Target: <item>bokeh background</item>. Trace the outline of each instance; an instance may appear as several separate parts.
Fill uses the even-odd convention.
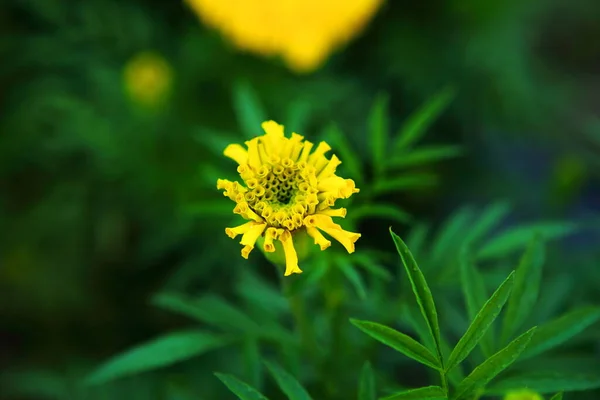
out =
[[[552,287],[564,310],[572,304],[600,302],[600,221],[600,7],[596,1],[432,0],[383,2],[363,27],[347,27],[349,38],[310,71],[297,71],[282,59],[240,49],[215,27],[206,25],[193,7],[181,1],[151,0],[1,0],[0,11],[0,366],[4,372],[0,398],[231,399],[211,371],[237,369],[231,355],[212,353],[185,365],[120,381],[106,397],[95,397],[102,389],[75,390],[76,382],[109,357],[166,332],[189,326],[189,320],[149,304],[156,293],[166,291],[193,294],[215,294],[233,300],[241,272],[251,269],[265,281],[278,284],[278,273],[257,250],[248,262],[239,256],[239,245],[222,232],[235,219],[230,202],[215,189],[216,178],[235,176],[234,166],[220,154],[227,144],[261,132],[251,124],[264,114],[315,141],[332,125],[357,152],[356,164],[369,174],[369,113],[377,99],[387,95],[390,132],[396,132],[411,114],[450,86],[455,96],[431,123],[422,143],[462,146],[461,155],[418,166],[419,176],[437,176],[435,184],[418,185],[385,197],[416,220],[438,228],[462,206],[483,208],[500,200],[512,204],[505,226],[534,221],[561,221],[583,227],[550,245],[548,262],[558,284]],[[371,250],[394,251],[387,229],[391,224],[400,237],[410,231],[413,222],[393,220],[384,214],[360,220],[361,241]],[[599,358],[600,331],[594,327],[581,353]],[[410,387],[411,382],[404,367],[391,373]],[[194,397],[177,397],[185,388]]]

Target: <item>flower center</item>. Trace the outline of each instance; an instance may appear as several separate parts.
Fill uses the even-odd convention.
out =
[[[249,208],[264,218],[270,226],[277,228],[297,229],[303,225],[303,220],[308,213],[312,213],[318,203],[317,196],[317,181],[314,167],[308,165],[304,162],[294,163],[291,159],[287,158],[282,160],[277,160],[264,164],[256,171],[249,174],[245,168],[241,168],[240,173],[248,189],[244,196]]]

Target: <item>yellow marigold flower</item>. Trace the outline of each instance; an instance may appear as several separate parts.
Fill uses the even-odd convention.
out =
[[[126,63],[123,73],[123,77],[126,93],[137,103],[146,106],[156,106],[164,99],[171,87],[172,79],[172,72],[170,66],[163,57],[156,53],[150,52],[141,52],[136,55]]]
[[[238,144],[230,144],[224,151],[224,155],[239,163],[237,170],[243,183],[221,179],[217,180],[217,189],[224,190],[224,194],[237,204],[233,211],[249,221],[239,226],[225,229],[226,234],[232,238],[241,235],[242,255],[246,259],[260,237],[265,252],[275,252],[274,241],[280,241],[285,255],[285,276],[302,272],[298,265],[298,257],[293,241],[294,235],[303,229],[323,251],[332,244],[320,231],[324,232],[342,244],[349,253],[355,252],[354,242],[362,235],[343,230],[341,226],[333,222],[332,217],[346,217],[346,208],[332,208],[337,199],[346,198],[359,191],[352,179],[344,179],[334,174],[341,161],[334,155],[328,160],[325,155],[331,148],[326,142],[320,142],[313,150],[314,144],[293,132],[290,139],[284,136],[284,127],[272,121],[262,123],[265,134],[245,142],[247,149]]]
[[[518,390],[508,392],[505,396],[503,400],[543,400],[543,397],[539,394],[535,392],[528,389],[524,389]]]
[[[358,34],[382,4],[382,0],[252,0],[185,0],[207,25],[218,29],[239,48],[267,56],[281,56],[290,67],[299,72],[309,72],[320,66],[334,49],[342,45]]]

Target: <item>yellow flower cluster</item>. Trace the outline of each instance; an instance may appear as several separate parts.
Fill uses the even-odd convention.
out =
[[[354,244],[361,235],[343,230],[341,226],[333,222],[332,217],[346,217],[346,208],[333,209],[336,200],[349,197],[358,191],[353,180],[340,177],[334,174],[341,161],[334,155],[328,160],[325,155],[331,148],[323,141],[313,150],[314,144],[295,133],[288,139],[284,134],[284,127],[272,121],[262,123],[265,134],[245,142],[247,149],[238,144],[230,144],[223,153],[239,164],[237,170],[244,183],[219,179],[216,188],[224,190],[224,194],[236,203],[233,212],[250,221],[234,228],[226,228],[226,234],[232,238],[242,234],[242,256],[246,259],[260,237],[264,238],[263,248],[265,252],[275,252],[274,241],[279,239],[285,252],[286,266],[285,275],[302,272],[298,265],[298,259],[293,242],[293,234],[304,228],[307,233],[323,251],[332,243],[322,235],[321,230],[341,243],[349,253],[354,252]]]
[[[291,68],[299,72],[309,72],[320,66],[332,51],[357,35],[378,9],[382,0],[205,0],[185,0],[207,25],[218,29],[239,48],[267,56],[281,56]]]

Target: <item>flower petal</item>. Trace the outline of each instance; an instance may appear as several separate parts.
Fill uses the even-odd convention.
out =
[[[242,147],[241,145],[237,144],[229,144],[225,149],[223,153],[226,157],[228,157],[232,159],[241,165],[248,163],[248,154],[247,150]]]
[[[288,276],[294,273],[302,273],[302,270],[298,266],[298,257],[295,249],[293,244],[293,240],[290,231],[284,230],[279,239],[282,243],[285,254],[286,262],[286,267],[285,271],[284,276]]]

